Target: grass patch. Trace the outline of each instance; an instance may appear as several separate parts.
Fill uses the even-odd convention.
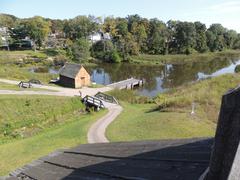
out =
[[[224,50],[226,51],[218,52],[199,53],[187,55],[182,54],[172,55],[150,55],[144,54],[136,56],[132,56],[131,59],[131,61],[132,63],[149,65],[162,65],[167,63],[168,64],[179,64],[189,62],[209,61],[217,59],[225,59],[232,58],[232,59],[240,57],[240,51],[238,50]]]
[[[215,132],[215,128],[219,113],[222,95],[228,90],[233,88],[240,84],[240,74],[228,74],[217,77],[182,86],[161,94],[154,99],[155,104],[136,104],[133,100],[133,102],[126,100],[120,96],[120,98],[126,102],[121,103],[124,108],[123,113],[107,128],[107,137],[112,141],[126,141],[152,139],[166,139],[187,138],[200,137],[213,136]],[[195,114],[191,116],[192,104],[195,103]]]
[[[152,103],[153,101],[152,99],[148,97],[136,95],[138,94],[135,91],[131,90],[124,90],[114,89],[114,90],[107,92],[106,93],[114,97],[118,100],[130,103],[134,104],[132,103],[141,104]]]
[[[55,150],[61,148],[68,148],[83,143],[87,143],[87,133],[88,129],[92,123],[106,113],[106,111],[101,111],[98,113],[86,114],[84,111],[85,107],[78,98],[46,96],[34,96],[0,95],[0,155],[1,159],[0,164],[0,175],[6,175],[10,171],[42,156],[46,155]]]
[[[136,104],[122,103],[124,110],[114,122],[108,127],[107,132],[107,137],[112,141],[125,141],[159,139],[168,139],[189,138],[196,137],[213,136],[215,131],[215,124],[212,122],[207,120],[203,112],[199,109],[195,116],[190,116],[190,110],[187,112],[169,112],[151,111],[156,106],[153,104]]]
[[[60,126],[52,128],[50,128],[35,136],[5,144],[0,145],[0,155],[1,159],[0,164],[0,175],[5,175],[9,173],[9,172],[30,162],[49,153],[61,148],[67,148],[79,145],[87,142],[87,132],[91,124],[105,113],[105,110],[93,115],[74,116],[70,119],[70,122]]]
[[[230,89],[234,88],[240,84],[240,74],[228,74],[205,80],[199,81],[195,83],[182,86],[178,88],[174,88],[166,93],[159,94],[155,101],[158,105],[158,109],[162,111],[177,111],[177,110],[192,106],[192,103],[195,103],[197,109],[199,108],[204,110],[209,120],[216,123],[218,115],[219,109],[220,111],[221,98],[223,94]]]
[[[51,126],[58,124],[64,123],[73,116],[78,116],[84,111],[85,107],[82,103],[79,98],[58,97],[52,96],[36,96],[24,95],[20,96],[16,95],[0,95],[0,140],[1,144],[15,139],[19,139],[32,136]]]

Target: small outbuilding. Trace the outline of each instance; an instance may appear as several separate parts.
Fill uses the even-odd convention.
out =
[[[66,63],[61,69],[59,73],[60,77],[59,82],[60,80],[60,84],[67,87],[76,88],[80,88],[84,86],[87,86],[91,85],[91,81],[89,73],[86,70],[82,65],[78,64],[74,64]]]

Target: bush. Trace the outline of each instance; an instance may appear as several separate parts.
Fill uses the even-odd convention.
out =
[[[116,63],[122,62],[121,61],[121,59],[117,51],[115,50],[114,50],[109,53],[111,53],[110,58],[111,62]]]

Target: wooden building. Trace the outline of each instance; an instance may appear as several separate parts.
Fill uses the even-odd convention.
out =
[[[60,77],[60,84],[67,87],[78,88],[80,88],[84,86],[88,86],[91,85],[90,75],[89,74],[83,66],[79,64],[74,64],[66,63],[61,69],[59,73]]]

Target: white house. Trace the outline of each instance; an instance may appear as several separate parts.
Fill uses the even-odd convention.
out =
[[[93,43],[103,40],[111,40],[111,37],[109,33],[104,33],[101,31],[97,32],[96,32],[92,34],[88,37],[91,42]]]

